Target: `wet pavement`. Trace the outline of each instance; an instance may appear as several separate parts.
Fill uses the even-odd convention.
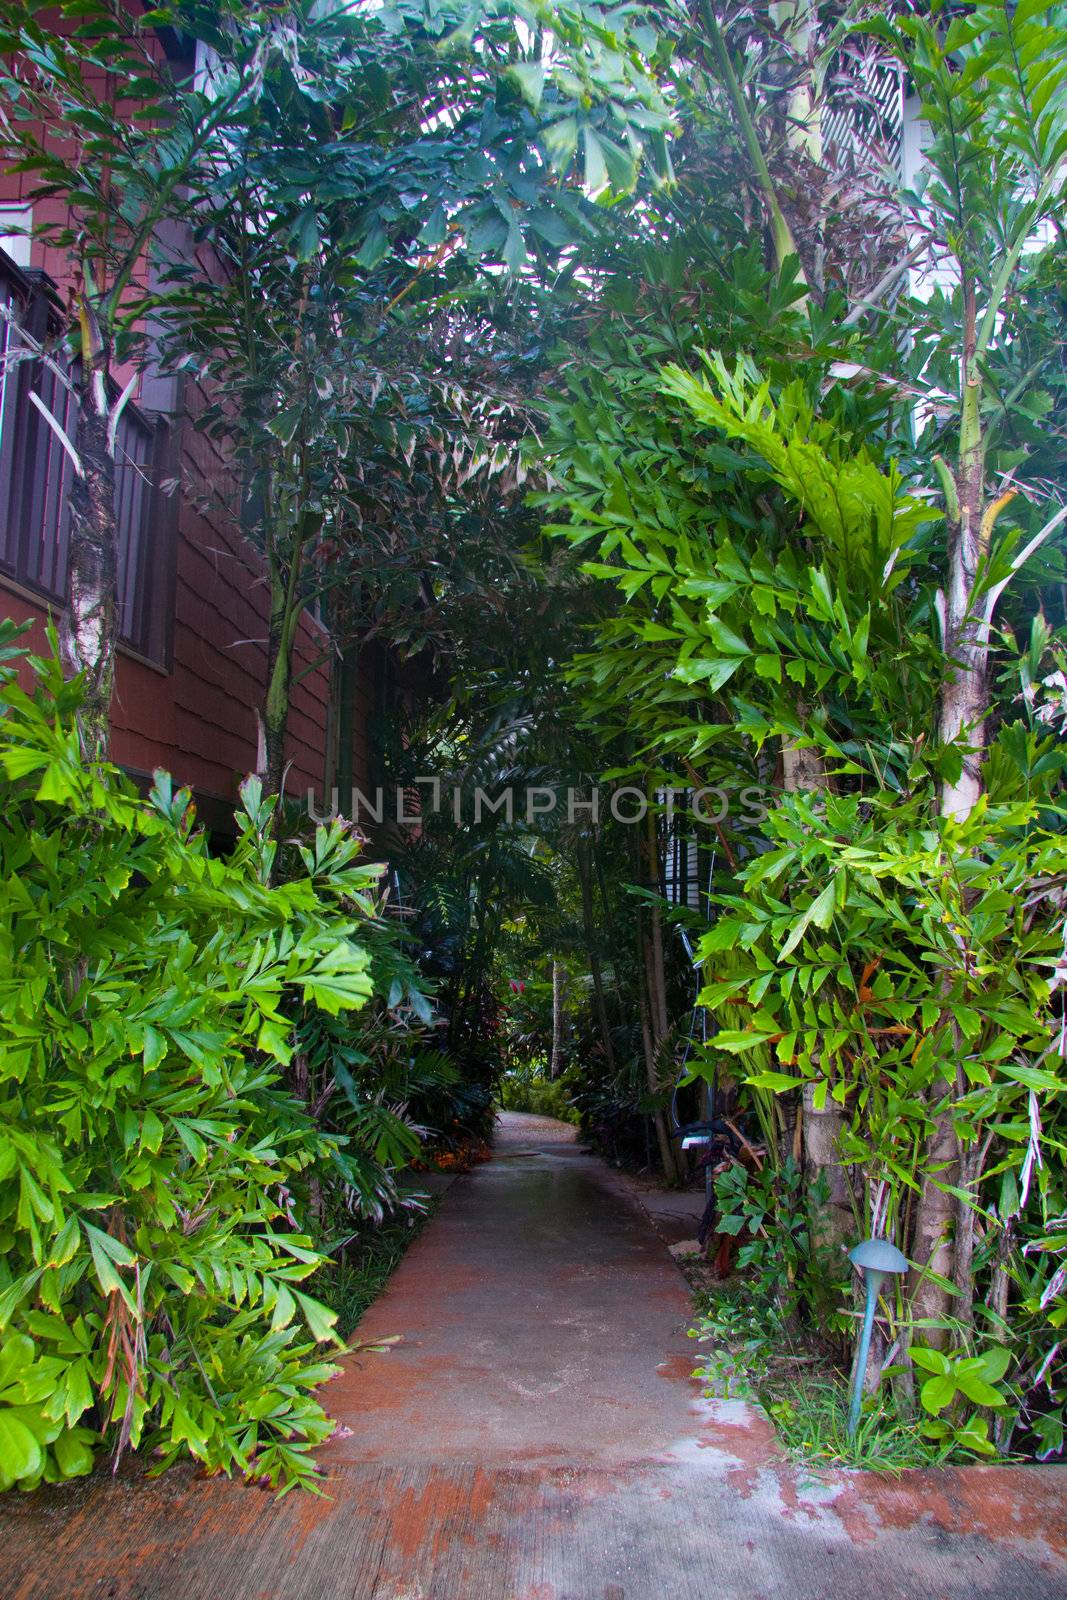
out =
[[[572,1130],[551,1121],[505,1115],[492,1162],[456,1182],[360,1328],[361,1338],[404,1336],[388,1353],[350,1358],[324,1398],[345,1429],[321,1452],[329,1497],[271,1494],[177,1470],[157,1482],[103,1476],[0,1505],[0,1600],[514,1600],[994,1600],[1063,1600],[1067,1595],[1067,1467],[975,1467],[909,1474],[897,1481],[865,1472],[814,1476],[783,1461],[760,1414],[742,1404],[703,1401],[690,1375],[695,1347],[684,1337],[690,1302],[683,1280],[630,1185],[576,1145]]]

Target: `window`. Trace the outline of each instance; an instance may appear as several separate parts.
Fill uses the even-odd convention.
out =
[[[31,265],[31,244],[32,210],[29,206],[4,202],[0,204],[0,246],[15,265],[24,269]]]
[[[694,798],[692,791],[674,789],[656,791],[656,804],[665,809],[657,822],[663,871],[661,891],[670,904],[707,912],[707,895],[711,889],[709,854],[699,840],[692,814]],[[706,810],[701,814],[712,818],[720,811],[726,797],[724,790],[704,790]]]
[[[71,438],[77,426],[77,402],[55,374],[34,361],[5,362],[0,370],[0,572],[45,598],[61,603],[65,600],[73,466],[61,443],[29,397],[35,392]],[[118,530],[118,603],[120,640],[146,659],[164,665],[169,645],[170,577],[173,562],[170,507],[160,489],[169,430],[127,403],[117,428],[115,477]],[[18,345],[20,327],[37,338],[48,332],[49,304],[40,279],[11,266],[0,256],[0,349],[6,354]]]

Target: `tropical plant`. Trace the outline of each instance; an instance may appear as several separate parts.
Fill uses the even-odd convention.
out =
[[[771,1303],[782,1320],[801,1312],[818,1322],[824,1334],[832,1331],[834,1303],[839,1298],[844,1276],[838,1260],[813,1237],[812,1216],[827,1199],[816,1184],[806,1186],[801,1166],[789,1155],[781,1164],[767,1164],[753,1172],[740,1161],[729,1164],[715,1177],[716,1232],[740,1239],[736,1267],[745,1273],[756,1299]]]
[[[147,801],[114,768],[84,766],[77,728],[80,682],[66,683],[55,659],[35,662],[36,690],[27,695],[4,666],[0,728],[2,921],[0,1095],[0,1218],[6,1251],[0,1273],[0,1475],[22,1486],[88,1471],[98,1446],[150,1448],[164,1465],[187,1453],[211,1468],[286,1484],[314,1479],[310,1451],[332,1428],[313,1392],[335,1369],[316,1347],[333,1342],[334,1316],[300,1286],[322,1261],[305,1223],[310,1165],[346,1161],[344,1138],[319,1132],[284,1080],[294,1054],[291,1016],[297,1007],[333,1018],[359,1010],[371,995],[370,958],[360,940],[378,870],[358,863],[355,845],[340,828],[322,829],[302,852],[303,872],[272,888],[272,808],[254,779],[243,785],[237,844],[225,859],[212,854],[186,793],[159,772]]]
[[[873,35],[900,53],[933,134],[921,188],[897,202],[900,245],[891,310],[873,293],[856,305],[797,263],[772,202],[785,194],[773,99],[752,82],[745,116],[737,106],[737,60],[715,56],[770,224],[772,267],[738,253],[744,209],[720,204],[710,213],[705,257],[678,268],[670,217],[663,242],[628,256],[640,275],[587,348],[553,420],[551,504],[589,574],[617,589],[617,608],[573,667],[591,716],[630,733],[661,784],[680,768],[691,789],[775,780],[785,792],[763,823],[739,832],[734,811],[715,826],[719,923],[702,941],[703,1000],[720,1026],[703,1071],[741,1077],[780,1161],[801,1142],[809,1185],[826,1179],[831,1233],[894,1233],[914,1262],[904,1310],[930,1346],[965,1337],[965,1360],[978,1359],[989,1340],[1012,1348],[1012,1380],[1034,1395],[1021,1409],[1058,1437],[1055,1309],[1063,1089],[1059,1008],[1063,883],[1055,630],[1033,612],[1063,564],[1053,538],[1066,517],[1049,482],[1062,458],[1062,427],[1039,430],[1035,416],[1062,416],[1062,337],[1047,297],[1058,245],[1067,135],[1060,9],[992,5],[872,24]],[[918,261],[939,279],[900,292],[903,274]],[[702,319],[718,347],[700,353]],[[1029,1293],[1025,1261],[1041,1267]]]
[[[706,1384],[710,1393],[722,1398],[758,1401],[771,1369],[774,1356],[783,1344],[784,1332],[780,1310],[773,1301],[762,1300],[743,1304],[727,1295],[719,1295],[701,1308],[688,1335],[711,1347],[701,1357],[694,1374]]]
[[[524,1069],[517,1067],[505,1072],[500,1085],[500,1102],[503,1109],[533,1114],[575,1124],[579,1123],[579,1114],[571,1097],[581,1081],[576,1072],[554,1079],[546,1077],[543,1072],[529,1066]]]
[[[665,160],[666,105],[642,55],[650,43],[626,12],[582,5],[553,13],[554,50],[542,51],[542,19],[501,4],[477,14],[448,3],[428,7],[301,6],[287,34],[289,56],[277,79],[265,75],[255,110],[231,136],[214,170],[212,203],[199,211],[196,241],[220,268],[206,281],[194,258],[170,272],[168,359],[206,381],[212,402],[198,420],[229,447],[244,484],[242,525],[266,557],[270,596],[267,680],[263,709],[264,771],[271,793],[281,788],[296,631],[306,607],[341,589],[329,617],[343,645],[359,644],[398,603],[425,603],[427,570],[452,557],[457,525],[481,502],[500,515],[523,477],[515,443],[529,427],[522,400],[504,382],[500,348],[529,338],[531,322],[514,304],[521,281],[553,272],[596,213],[592,199],[565,183],[581,144],[587,186],[611,199],[630,191],[644,162]],[[250,21],[211,32],[211,82],[227,94],[257,23]]]
[[[911,1360],[930,1375],[921,1385],[920,1403],[930,1419],[923,1424],[923,1435],[934,1440],[945,1440],[979,1455],[996,1455],[996,1447],[989,1439],[989,1418],[974,1411],[963,1417],[951,1414],[962,1402],[988,1410],[1006,1410],[1006,1397],[1000,1385],[1011,1362],[1010,1352],[1002,1347],[990,1347],[977,1356],[912,1345]]]
[[[68,372],[55,351],[21,336],[17,356],[45,361],[78,405],[74,440],[51,413],[47,420],[74,464],[65,655],[68,671],[87,673],[81,723],[87,757],[106,754],[116,635],[115,449],[119,417],[158,341],[186,337],[178,359],[199,362],[213,387],[206,426],[224,419],[249,496],[246,521],[268,555],[270,614],[264,767],[271,791],[279,793],[296,627],[340,533],[361,432],[410,466],[410,363],[391,369],[392,414],[374,416],[381,381],[369,352],[403,307],[444,305],[469,287],[470,265],[485,262],[516,275],[574,240],[593,204],[561,186],[582,148],[586,185],[607,200],[629,191],[647,162],[665,172],[668,108],[648,63],[658,39],[627,10],[579,3],[537,16],[502,4],[477,15],[453,4],[372,8],[299,0],[285,9],[233,0],[212,9],[178,0],[138,16],[120,0],[67,0],[56,8],[14,0],[0,8],[0,154],[31,177],[30,199],[62,202],[63,222],[41,222],[35,232],[67,257],[73,286],[60,343],[77,362]],[[460,482],[495,460],[479,446],[462,473],[438,442],[431,455]],[[197,69],[169,65],[159,29],[197,51]],[[478,398],[457,408],[470,427]],[[542,50],[549,22],[555,48]]]

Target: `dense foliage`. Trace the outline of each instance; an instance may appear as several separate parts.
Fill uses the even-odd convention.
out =
[[[286,1083],[294,1007],[333,1019],[360,1009],[370,995],[369,958],[361,939],[377,869],[358,863],[355,845],[336,828],[320,830],[287,883],[271,886],[271,810],[253,781],[243,788],[238,842],[224,859],[211,855],[184,791],[175,792],[163,773],[146,801],[115,771],[81,765],[76,728],[79,686],[64,684],[54,662],[37,662],[37,691],[26,695],[5,666],[0,727],[3,994],[0,1201],[4,1246],[0,1300],[4,1378],[0,1423],[0,1467],[6,1487],[88,1472],[98,1446],[147,1446],[166,1462],[187,1451],[213,1469],[257,1475],[279,1485],[313,1475],[308,1452],[332,1427],[312,1391],[334,1371],[317,1347],[331,1342],[334,1316],[300,1286],[322,1261],[304,1225],[308,1168],[319,1160],[358,1170],[342,1138],[322,1136]]]
[[[328,1425],[309,1391],[327,1372],[313,1350],[331,1322],[295,1284],[321,1265],[313,1237],[358,1275],[358,1224],[404,1203],[396,1178],[426,1128],[445,1141],[486,1131],[490,1095],[575,1116],[610,1155],[688,1175],[673,1123],[709,1105],[741,1127],[748,1164],[719,1175],[719,1235],[737,1238],[754,1303],[735,1319],[754,1365],[783,1328],[818,1330],[843,1354],[854,1304],[842,1246],[867,1233],[896,1239],[912,1270],[880,1304],[868,1384],[927,1454],[1059,1451],[1065,1419],[1064,827],[1065,712],[1063,212],[1067,114],[1064,7],[988,0],[969,6],[686,8],[173,5],[135,27],[125,6],[72,0],[56,34],[34,8],[1,4],[7,151],[86,216],[50,233],[80,275],[66,332],[97,429],[73,441],[99,485],[97,526],[75,521],[87,636],[113,644],[112,365],[144,362],[147,312],[169,363],[207,386],[199,421],[233,457],[244,487],[230,509],[264,553],[272,601],[263,763],[269,791],[281,789],[294,637],[305,606],[322,597],[346,666],[368,639],[433,660],[431,703],[387,730],[380,770],[407,789],[435,775],[444,797],[408,836],[382,835],[407,932],[381,922],[345,823],[303,837],[246,784],[238,847],[216,860],[163,779],[148,803],[77,760],[78,695],[47,669],[36,699],[6,687],[9,1155],[3,1177],[12,1253],[3,1295],[6,1477],[22,1483],[83,1470],[104,1434],[288,1482]],[[927,131],[915,187],[904,189],[870,74],[892,59]],[[179,21],[208,49],[205,77],[170,80],[147,34]],[[103,750],[111,662],[79,654],[76,625],[66,664],[91,668],[81,756]],[[650,803],[640,826],[591,809],[593,788],[623,781]],[[166,221],[196,242],[141,279],[145,245]],[[145,112],[120,127],[100,89],[106,68]],[[36,134],[41,118],[82,141],[66,166]],[[477,808],[509,789],[514,809]]]
[[[922,188],[895,201],[902,235],[918,239],[938,282],[897,286],[887,314],[813,282],[794,253],[759,262],[742,250],[743,208],[713,207],[707,258],[689,256],[683,294],[670,248],[630,256],[641,277],[609,289],[614,304],[555,411],[552,503],[588,574],[615,587],[618,609],[572,668],[592,717],[632,731],[640,760],[664,782],[734,797],[714,834],[692,817],[717,859],[710,928],[699,943],[703,1004],[717,1029],[694,1069],[747,1112],[782,1180],[772,1191],[786,1228],[786,1164],[802,1150],[815,1236],[831,1244],[869,1233],[895,1238],[913,1263],[907,1285],[882,1307],[880,1354],[868,1380],[897,1371],[900,1405],[910,1404],[906,1352],[936,1377],[986,1359],[1011,1398],[993,1395],[996,1445],[1022,1440],[1046,1454],[1063,1443],[1063,1061],[1060,983],[1066,855],[1059,815],[1065,752],[1050,730],[1062,611],[1055,535],[1064,520],[1046,476],[1062,473],[1062,330],[1045,319],[1066,139],[1062,29],[1048,8],[986,6],[950,24],[910,17],[877,33],[908,65],[931,133]],[[988,1419],[968,1413],[965,1384],[947,1395],[927,1429],[970,1451],[991,1452]],[[737,793],[754,780],[769,791],[765,821],[739,829]],[[787,168],[775,158],[759,180],[789,196]],[[795,1308],[829,1327],[814,1291]],[[835,218],[826,215],[821,236],[832,255]],[[773,113],[761,127],[774,157]],[[1035,411],[1057,421],[1037,436]]]

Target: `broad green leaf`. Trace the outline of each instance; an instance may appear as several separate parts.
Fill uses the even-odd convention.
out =
[[[951,1403],[957,1392],[957,1387],[951,1378],[943,1375],[935,1375],[926,1380],[921,1387],[920,1397],[923,1408],[932,1415],[937,1415]]]
[[[308,1328],[317,1343],[340,1343],[336,1334],[337,1313],[311,1297],[294,1290],[293,1293]]]
[[[94,1462],[94,1454],[90,1441],[91,1437],[85,1429],[75,1429],[61,1433],[52,1446],[63,1479],[84,1476],[91,1472]]]
[[[1002,1403],[1004,1398],[997,1389],[974,1373],[964,1373],[957,1369],[953,1376],[956,1385],[961,1392],[974,1403],[981,1406],[996,1406]]]
[[[354,258],[356,263],[369,272],[375,270],[390,252],[391,244],[388,234],[380,224],[376,224],[367,234]]]
[[[541,63],[523,62],[513,64],[506,69],[506,76],[514,82],[527,103],[535,112],[539,110],[543,96],[546,76],[545,68]]]
[[[26,1423],[7,1409],[0,1407],[0,1488],[6,1489],[21,1479],[36,1477],[43,1469],[43,1452],[40,1444]]]
[[[801,1080],[791,1075],[772,1071],[764,1071],[759,1073],[746,1076],[745,1081],[750,1087],[770,1090],[776,1093],[789,1091],[800,1086]]]
[[[942,1351],[919,1345],[912,1345],[910,1352],[910,1358],[914,1364],[930,1372],[944,1376],[949,1374],[953,1367],[948,1357]]]

